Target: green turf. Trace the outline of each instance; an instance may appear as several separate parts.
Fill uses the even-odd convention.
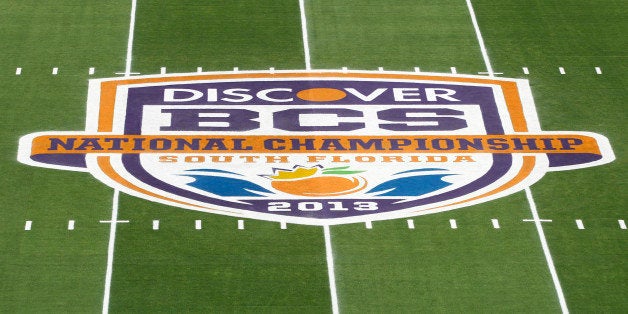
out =
[[[112,191],[89,175],[19,165],[15,159],[18,137],[34,131],[83,129],[88,67],[96,67],[95,77],[108,77],[124,70],[131,1],[5,1],[0,4],[0,49],[0,102],[5,107],[0,119],[4,154],[0,163],[2,195],[0,226],[0,312],[101,312],[109,226],[97,222],[111,215]],[[554,219],[544,226],[569,307],[573,312],[623,312],[626,307],[626,231],[619,229],[617,219],[626,219],[624,119],[626,39],[622,36],[627,30],[625,3],[618,1],[503,1],[473,0],[477,15],[494,69],[508,77],[529,78],[543,130],[590,131],[608,135],[618,159],[614,163],[594,168],[548,174],[531,188],[542,218]],[[404,219],[373,223],[372,231],[359,224],[331,227],[341,313],[384,312],[560,312],[559,306],[534,224],[521,220],[532,217],[524,193],[519,193],[499,200],[449,212],[414,218],[415,230],[408,229]],[[290,225],[282,231],[277,223],[245,220],[245,230],[237,230],[237,218],[193,212],[122,195],[119,218],[132,221],[118,226],[110,312],[302,312],[323,313],[331,311],[322,227]],[[201,66],[205,70],[301,69],[305,67],[297,0],[265,1],[139,1],[138,5],[132,69],[143,74],[156,74],[162,66],[170,72],[190,72]],[[309,0],[306,4],[313,68],[391,69],[448,72],[453,65],[461,73],[473,74],[486,70],[464,1]],[[76,231],[66,231],[67,219],[77,220]],[[587,230],[577,230],[574,219],[583,219]],[[32,231],[23,231],[25,220],[34,220]],[[492,229],[490,219],[499,218],[501,229]],[[160,230],[151,230],[152,219],[160,220]],[[203,220],[203,230],[194,230],[195,219]],[[458,229],[449,228],[448,219],[457,219]],[[51,76],[51,67],[60,67],[59,75]],[[23,75],[15,76],[15,67],[23,67]],[[567,75],[558,74],[558,66],[566,67]],[[603,75],[595,75],[594,66],[602,67]],[[521,67],[529,67],[531,74],[523,75]]]
[[[0,82],[0,101],[4,111],[0,118],[0,131],[4,140],[0,143],[3,153],[0,165],[2,196],[0,223],[0,312],[8,313],[27,312],[98,312],[101,308],[108,233],[108,226],[99,224],[99,220],[109,217],[111,205],[111,190],[95,181],[90,175],[29,167],[16,162],[18,137],[31,132],[49,130],[80,130],[84,128],[86,91],[89,67],[96,67],[96,75],[110,76],[123,65],[126,33],[129,8],[125,1],[57,1],[43,3],[39,1],[3,1],[0,5],[0,21],[3,30],[0,34],[0,48],[2,55]],[[67,224],[70,219],[76,220],[75,231],[67,231]],[[32,231],[24,231],[25,220],[33,220]],[[51,76],[52,66],[61,68],[57,76]],[[15,76],[16,67],[23,67],[22,75]]]

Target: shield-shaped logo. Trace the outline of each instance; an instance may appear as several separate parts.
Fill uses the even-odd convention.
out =
[[[584,132],[541,132],[528,82],[524,80],[475,76],[396,72],[334,71],[275,71],[269,72],[224,72],[97,79],[90,81],[86,127],[84,132],[40,132],[21,137],[18,159],[25,164],[52,168],[88,172],[107,185],[131,195],[183,208],[241,217],[313,225],[334,224],[414,216],[459,208],[509,195],[533,184],[548,171],[576,169],[612,162],[614,156],[608,140],[602,135]]]

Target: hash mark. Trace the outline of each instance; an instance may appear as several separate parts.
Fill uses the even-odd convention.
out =
[[[17,68],[16,69],[16,70],[15,74],[17,75],[21,75],[22,71],[22,69],[23,68],[19,67]]]
[[[202,73],[203,71],[202,67],[197,67],[197,71],[198,73]]]
[[[450,67],[450,70],[452,74],[457,74],[457,70],[456,67]]]
[[[32,221],[28,220],[27,220],[25,224],[24,229],[26,231],[30,231],[32,227]]]
[[[562,75],[566,74],[565,69],[563,67],[559,67],[559,71],[561,75]]]
[[[152,223],[152,229],[154,230],[158,230],[159,228],[159,220],[153,220]]]
[[[421,72],[420,69],[420,67],[414,67],[414,71],[417,72]]]
[[[166,67],[161,67],[160,70],[160,74],[166,74],[166,69],[167,71]]]
[[[365,225],[366,229],[372,229],[372,222],[370,221],[365,221]]]
[[[378,71],[382,72],[383,70],[384,72],[384,68],[382,67],[378,67]]]
[[[239,230],[243,230],[244,228],[244,220],[238,220],[238,228]]]
[[[500,225],[498,219],[491,219],[492,224],[494,229],[500,229]]]
[[[67,229],[70,230],[74,230],[75,226],[75,220],[69,220],[68,223]]]
[[[524,74],[526,74],[526,75],[530,74],[528,67],[523,67],[522,69]]]
[[[58,73],[58,67],[54,67],[52,70],[52,75],[57,75]]]
[[[239,68],[238,67],[234,67],[233,70],[234,72],[238,72],[239,70]]]
[[[408,228],[411,229],[415,229],[415,227],[413,219],[408,219],[407,222]]]
[[[285,221],[281,221],[280,224],[280,228],[283,230],[287,229],[287,225]]]
[[[342,71],[343,73],[347,73],[348,69],[347,67],[342,67]]]
[[[600,75],[601,73],[602,75],[602,71],[600,67],[595,67],[596,74]]]
[[[578,229],[582,230],[585,229],[584,225],[581,219],[576,219],[575,221]]]
[[[627,229],[626,224],[624,220],[618,220],[618,221],[620,228],[621,229],[625,230]]]
[[[451,229],[457,229],[457,223],[455,219],[451,219],[449,220]]]
[[[195,229],[198,230],[202,229],[202,224],[201,220],[195,220]]]
[[[91,75],[93,75],[95,73],[95,69],[94,67],[90,67],[89,70],[88,74]]]

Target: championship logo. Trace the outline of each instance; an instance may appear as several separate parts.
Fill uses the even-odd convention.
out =
[[[178,207],[233,216],[312,225],[336,224],[414,216],[459,208],[488,201],[520,191],[537,181],[548,171],[568,170],[604,164],[615,160],[608,140],[602,135],[584,132],[545,132],[541,130],[527,80],[472,76],[395,72],[275,71],[148,76],[90,80],[85,132],[53,131],[29,134],[21,138],[18,159],[24,164],[58,169],[89,172],[100,181],[127,194]]]

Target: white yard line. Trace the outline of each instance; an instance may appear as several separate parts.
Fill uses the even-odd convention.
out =
[[[546,260],[555,288],[562,313],[569,313],[565,298],[562,289],[547,242],[537,210],[530,188],[526,186],[525,191],[526,195],[533,218],[541,243],[541,244]],[[484,61],[489,77],[494,77],[494,73],[477,20],[471,1],[472,0],[466,0],[467,5],[476,34],[476,35]]]
[[[330,229],[329,225],[323,225],[324,233],[326,254],[328,273],[330,290],[332,307],[332,314],[338,314],[339,312],[337,293],[335,280],[335,276],[333,254],[331,240]]]
[[[306,0],[299,0],[300,14],[301,19],[302,37],[304,52],[305,64],[306,70],[311,70],[310,53],[308,34],[307,27],[307,22],[305,12],[305,6],[304,1]]]
[[[110,230],[107,259],[107,264],[105,278],[105,286],[104,291],[102,313],[107,314],[109,311],[109,303],[110,297],[111,283],[113,268],[113,261],[115,242],[117,224],[119,196],[119,191],[115,190],[113,195],[112,208],[111,218],[110,225]]]
[[[102,312],[104,314],[108,314],[109,312],[110,293],[111,287],[111,281],[113,269],[113,264],[115,241],[117,224],[119,197],[119,190],[115,189],[113,196],[110,232],[108,248],[107,266],[106,270]],[[127,44],[127,50],[124,77],[128,77],[131,76],[132,55],[135,23],[135,19],[137,4],[137,0],[131,0],[131,7],[128,39]]]
[[[339,312],[337,292],[335,280],[335,276],[333,254],[331,239],[330,229],[329,225],[324,225],[323,228],[324,232],[326,256],[330,291],[332,310],[332,314],[338,314]],[[306,17],[304,0],[299,0],[302,34],[302,38],[304,50],[305,66],[306,70],[311,70],[310,52]]]
[[[530,208],[536,228],[540,238],[541,244],[546,260],[556,291],[559,302],[561,307],[562,313],[569,313],[564,295],[562,289],[554,264],[544,232],[542,226],[537,210],[530,188],[529,187],[525,189],[526,195]]]

